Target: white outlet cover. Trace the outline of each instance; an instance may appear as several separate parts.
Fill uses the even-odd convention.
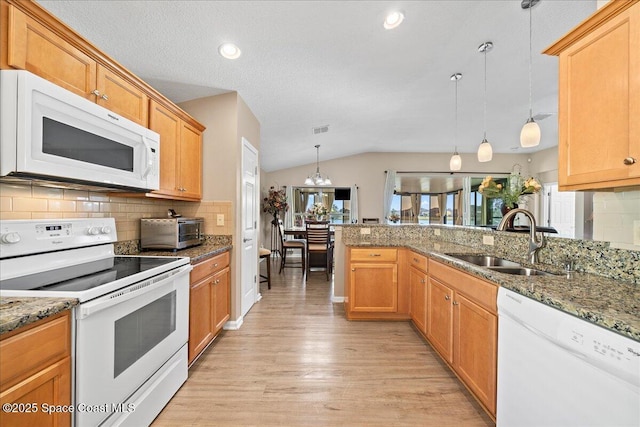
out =
[[[494,244],[494,236],[488,235],[483,235],[483,244],[493,246]]]
[[[366,235],[371,233],[371,229],[369,228],[361,228],[360,231],[361,235]]]

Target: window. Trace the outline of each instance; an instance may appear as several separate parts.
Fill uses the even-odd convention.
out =
[[[328,210],[328,218],[331,223],[341,224],[351,222],[351,189],[338,187],[323,187],[319,188],[309,187],[293,187],[292,217],[294,226],[302,226],[304,223],[304,218],[308,216],[310,211],[315,203],[322,203]]]

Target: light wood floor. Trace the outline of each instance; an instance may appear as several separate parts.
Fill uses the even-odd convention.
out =
[[[494,426],[492,422],[457,379],[439,359],[431,348],[407,322],[350,322],[345,319],[342,304],[332,304],[330,285],[323,272],[312,272],[305,284],[298,269],[287,269],[279,276],[273,259],[272,289],[268,290],[265,282],[261,287],[262,299],[248,313],[240,330],[223,332],[190,369],[187,381],[153,423],[154,427],[167,426]]]

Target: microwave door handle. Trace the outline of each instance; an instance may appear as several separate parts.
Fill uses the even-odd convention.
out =
[[[147,141],[147,138],[144,136],[142,136],[142,141],[145,147],[146,151],[146,168],[143,174],[142,173],[142,178],[146,179],[153,166],[152,148],[151,147]]]

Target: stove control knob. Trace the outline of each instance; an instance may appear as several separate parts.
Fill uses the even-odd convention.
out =
[[[101,227],[100,232],[103,234],[110,234],[112,231],[111,227],[107,226],[103,226],[105,227]]]
[[[5,234],[4,234],[0,237],[0,241],[3,243],[8,244],[14,244],[20,242],[21,238],[19,233],[15,232],[10,232]]]
[[[100,228],[96,227],[89,227],[87,231],[87,234],[90,235],[96,235],[100,234]]]

